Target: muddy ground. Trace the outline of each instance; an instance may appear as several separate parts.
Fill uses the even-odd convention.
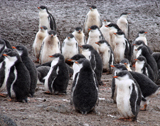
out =
[[[5,39],[9,41],[12,45],[25,45],[28,49],[31,58],[34,59],[32,48],[32,46],[36,32],[38,31],[38,11],[37,7],[41,5],[46,5],[55,18],[56,19],[58,36],[62,43],[67,34],[72,32],[76,26],[82,26],[84,22],[86,15],[89,10],[89,5],[96,5],[101,15],[101,19],[108,19],[113,22],[116,22],[119,16],[123,12],[127,12],[131,13],[128,17],[130,28],[130,40],[134,40],[139,30],[143,30],[147,31],[147,38],[150,48],[154,51],[160,51],[160,0],[106,0],[92,0],[88,1],[84,0],[78,1],[69,0],[65,1],[57,0],[53,1],[49,0],[34,0],[30,1],[26,0],[0,0],[0,37]],[[70,90],[72,82],[71,79],[67,91],[67,95],[62,96],[50,95],[44,94],[43,88],[42,84],[37,86],[37,90],[34,98],[29,98],[29,102],[25,103],[11,102],[7,101],[8,98],[0,97],[0,114],[6,115],[12,119],[16,122],[18,126],[48,126],[55,125],[62,126],[66,125],[87,126],[124,125],[136,126],[139,125],[160,125],[160,96],[151,99],[150,103],[146,111],[139,112],[137,122],[128,122],[118,121],[119,115],[115,104],[112,103],[111,97],[111,81],[112,75],[103,74],[102,81],[107,85],[99,87],[99,97],[100,99],[99,104],[96,108],[96,114],[95,112],[85,115],[78,113],[71,109],[69,102],[70,98]]]

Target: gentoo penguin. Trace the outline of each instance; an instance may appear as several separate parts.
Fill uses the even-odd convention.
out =
[[[3,39],[0,39],[0,55],[2,55],[3,50],[7,48],[13,49],[12,48],[10,44],[7,40]]]
[[[80,53],[79,52],[79,50],[78,43],[73,35],[74,34],[69,34],[65,39],[62,44],[62,54],[64,57],[65,61],[66,61],[76,54]]]
[[[3,55],[0,55],[0,91],[4,89],[5,89],[6,85],[6,81],[4,84],[5,77],[6,75],[5,72],[6,64],[4,61],[3,63],[4,57]],[[0,96],[4,96],[4,97],[7,95],[0,93]],[[10,69],[10,68],[9,67],[9,69]],[[7,74],[7,76],[8,76],[8,75]],[[6,79],[7,79],[7,78],[6,77]]]
[[[40,64],[46,63],[47,62],[52,61],[52,58],[48,56],[51,55],[52,55],[56,53],[60,53],[60,42],[55,31],[51,30],[49,32],[48,30],[48,35],[44,38],[41,49],[40,54]]]
[[[103,69],[103,65],[102,60],[100,56],[96,50],[90,45],[86,44],[87,45],[83,45],[81,46],[82,50],[82,53],[86,58],[87,59],[91,62],[91,64],[95,64],[95,67],[91,69],[93,69],[94,70],[97,77],[97,80],[99,85],[103,85],[102,81],[101,80],[102,73]],[[95,63],[92,63],[93,61]]]
[[[114,38],[115,45],[114,49],[113,52],[114,50],[115,62],[119,63],[122,59],[127,58],[130,62],[131,58],[131,46],[127,39],[125,37],[124,32],[120,31],[116,32],[118,33],[114,33],[115,35],[115,40]]]
[[[159,86],[155,84],[152,80],[143,74],[136,72],[130,71],[130,72],[133,77],[137,82],[140,87],[142,94],[143,98],[142,96],[142,104],[143,108],[140,109],[142,110],[146,110],[146,108],[150,98],[155,96],[158,95],[159,91]],[[128,70],[127,69],[124,65],[117,64],[113,64],[115,65],[111,66],[115,68],[115,75],[120,72],[124,70]],[[117,97],[116,96],[116,90],[115,81],[113,77],[112,84],[112,95],[111,99],[112,97],[115,102],[117,100],[113,98]]]
[[[156,81],[158,78],[158,69],[157,64],[155,60],[152,55],[151,55],[146,47],[147,46],[142,46],[138,48],[137,51],[138,51],[136,57],[137,58],[141,55],[145,57],[148,64],[149,64],[153,71],[155,75],[156,80],[155,78]]]
[[[98,11],[96,5],[95,7],[94,5],[90,7],[90,10],[87,14],[85,20],[84,26],[84,30],[85,34],[88,34],[88,30],[91,26],[95,25],[99,27],[102,25],[101,18],[100,20],[100,15]]]
[[[15,98],[17,101],[22,102],[27,102],[27,96],[29,95],[30,83],[30,76],[29,72],[24,64],[21,59],[21,58],[17,52],[10,49],[5,49],[3,53],[3,56],[5,56],[4,62],[6,63],[7,68],[10,67],[10,69],[6,69],[5,74],[5,75],[9,74],[6,81],[7,85],[7,90],[8,94],[11,99]]]
[[[30,92],[29,92],[32,98],[33,96],[34,95],[37,83],[37,71],[35,66],[33,62],[28,55],[28,51],[27,48],[21,45],[18,46],[12,46],[13,49],[16,49],[22,60],[27,69],[28,69],[30,76],[31,81],[30,86]]]
[[[35,62],[39,63],[40,50],[42,45],[43,40],[47,35],[47,27],[45,26],[43,26],[39,28],[39,30],[36,35],[35,38],[34,42],[32,48],[33,46],[33,51],[35,56],[37,59]]]
[[[88,44],[92,45],[94,49],[98,52],[99,52],[98,48],[100,47],[94,42],[97,42],[104,39],[104,38],[101,32],[97,26],[95,25],[94,25],[90,27],[89,30],[89,34],[88,38],[87,43]]]
[[[130,63],[128,59],[124,58],[124,60],[123,58],[119,64],[124,65],[126,66],[124,67],[126,67],[128,71],[132,71],[130,67]]]
[[[105,71],[106,69],[108,74],[113,72],[112,71],[110,64],[111,65],[113,65],[114,61],[114,54],[111,47],[110,47],[109,43],[105,40],[101,40],[95,43],[99,45],[99,52],[102,58],[103,66],[103,70]]]
[[[82,45],[86,44],[85,36],[81,27],[76,27],[73,33],[72,33],[76,40],[77,40],[78,44],[78,45]]]
[[[135,72],[141,73],[147,76],[153,81],[155,82],[156,80],[154,79],[156,79],[154,75],[154,73],[151,67],[150,68],[150,64],[149,66],[148,64],[145,57],[144,56],[140,56],[136,59],[134,60],[136,60],[135,67]]]
[[[110,22],[106,20],[104,20],[103,23],[102,28],[101,26],[100,30],[103,35],[105,40],[111,45],[110,35],[109,30],[109,28],[105,26],[108,25],[112,22]]]
[[[46,77],[45,76],[44,88],[47,92],[53,94],[51,93],[58,94],[66,94],[66,90],[68,85],[69,77],[69,73],[66,65],[65,62],[63,55],[59,53],[56,53],[56,54],[49,56],[52,58],[51,67]]]
[[[146,36],[147,32],[146,32],[142,30],[143,31],[139,31],[139,32],[135,40],[136,41],[141,40],[146,44],[144,45],[148,45]]]
[[[37,69],[36,67],[38,76],[37,79],[37,84],[44,84],[45,79],[44,78],[48,73],[50,69],[50,67],[48,66],[39,66]]]
[[[152,55],[157,63],[158,69],[160,69],[160,52],[154,52]]]
[[[112,78],[115,78],[115,83],[117,90],[117,94],[116,98],[117,106],[119,112],[121,116],[121,118],[119,119],[126,120],[135,121],[137,118],[138,113],[140,109],[141,97],[141,91],[139,87],[139,86],[130,73],[126,70],[127,71],[122,71],[116,74],[117,75]]]
[[[115,37],[114,33],[118,33],[117,32],[122,30],[117,26],[119,25],[112,23],[109,24],[104,26],[109,28],[110,40],[110,45],[113,51],[115,46],[115,40],[114,42]]]
[[[121,17],[117,20],[117,24],[120,29],[125,33],[125,36],[128,40],[129,36],[129,26],[127,18],[128,14],[131,14],[129,13],[123,13],[119,16]]]
[[[41,7],[38,7],[39,11],[39,27],[44,26],[46,26],[48,30],[52,30],[56,31],[57,29],[56,30],[56,25],[55,20],[51,13],[50,14],[47,8],[48,7],[43,6],[39,6]]]
[[[71,96],[71,106],[72,104],[75,108],[75,110],[76,110],[83,114],[86,114],[91,111],[95,108],[96,102],[98,105],[98,84],[95,73],[94,72],[89,61],[86,59],[84,58],[74,62],[79,65],[80,69],[80,70],[76,75],[74,81],[72,85]]]

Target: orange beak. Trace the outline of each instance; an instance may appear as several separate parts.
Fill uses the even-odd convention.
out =
[[[135,51],[138,51],[136,48]]]
[[[147,34],[147,32],[143,32],[146,34]]]
[[[43,29],[43,27],[39,27],[42,29]]]
[[[72,59],[68,59],[68,61],[72,61]]]
[[[49,57],[55,57],[51,55],[50,55]]]
[[[99,45],[99,42],[95,42],[95,43]]]
[[[93,8],[90,7],[89,9],[91,10]]]
[[[80,64],[76,61],[75,62],[76,64]]]
[[[118,33],[112,33],[116,35]]]
[[[70,39],[70,37],[67,38]]]
[[[119,76],[113,76],[113,78],[117,78]]]
[[[108,27],[108,25],[105,25],[105,27]]]
[[[52,37],[55,35],[51,34],[51,38]]]
[[[135,45],[137,44],[132,44]]]
[[[137,61],[139,59],[133,59]]]
[[[92,28],[87,29],[90,31],[91,29]]]
[[[3,56],[9,56],[7,54],[3,54]]]
[[[127,65],[127,63],[123,63],[126,65]]]
[[[105,22],[107,21],[105,20],[104,20]]]
[[[36,7],[39,9],[40,9],[40,7]]]
[[[12,49],[18,49],[14,46],[12,46]]]
[[[110,65],[112,67],[116,67],[114,65]]]
[[[82,45],[77,45],[81,48],[83,48]]]

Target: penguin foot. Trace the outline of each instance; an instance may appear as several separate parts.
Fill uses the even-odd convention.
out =
[[[7,94],[0,93],[0,96],[5,97],[7,97]]]
[[[130,122],[135,120],[132,118],[126,118],[122,117],[124,118],[119,118],[118,120],[126,121],[130,121]]]
[[[10,98],[11,99],[7,99],[7,101],[12,102],[14,100]]]
[[[140,109],[140,111],[146,111],[147,104],[145,104],[143,108]]]
[[[50,91],[46,91],[45,94],[51,94],[51,92]]]

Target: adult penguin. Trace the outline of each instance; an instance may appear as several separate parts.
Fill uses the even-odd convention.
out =
[[[16,49],[22,60],[24,64],[28,70],[30,75],[31,80],[30,87],[30,94],[32,98],[34,95],[37,83],[37,71],[35,66],[33,62],[28,55],[28,51],[27,48],[21,45],[17,46],[12,46],[13,49]]]
[[[148,45],[146,36],[147,32],[143,30],[139,31],[139,32],[135,40],[136,41],[140,41],[138,40],[144,41],[145,45]]]
[[[80,70],[76,75],[74,81],[72,85],[71,96],[71,105],[73,104],[76,110],[83,114],[86,114],[91,111],[95,108],[96,102],[98,105],[98,84],[95,73],[94,72],[92,69],[90,62],[86,59],[84,58],[74,62],[79,65],[80,69]]]
[[[30,85],[30,76],[29,72],[21,59],[21,58],[17,52],[10,49],[6,49],[5,51],[4,49],[3,56],[6,58],[3,60],[11,66],[9,70],[10,71],[6,71],[10,74],[9,75],[6,82],[7,82],[7,91],[10,98],[12,99],[16,98],[15,99],[20,102],[25,102],[23,101],[27,102],[27,96],[29,95]]]
[[[66,65],[65,62],[63,55],[59,53],[56,53],[56,54],[49,56],[52,58],[51,67],[46,77],[45,76],[44,89],[45,89],[47,93],[62,94],[66,94],[67,87],[68,85],[69,77],[69,73]]]

